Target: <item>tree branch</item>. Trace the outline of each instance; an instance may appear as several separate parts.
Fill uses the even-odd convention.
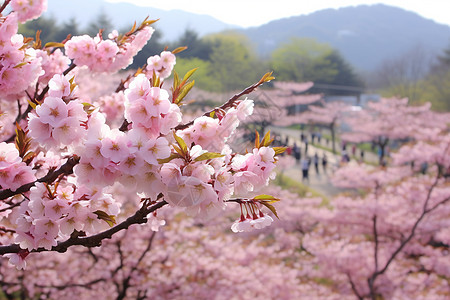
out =
[[[0,13],[4,12],[3,11],[10,2],[12,0],[5,0],[1,7],[0,8]]]
[[[66,252],[69,247],[79,245],[86,247],[97,247],[101,245],[102,240],[112,238],[113,235],[118,232],[126,229],[133,224],[143,224],[147,222],[147,215],[152,212],[168,204],[165,200],[150,206],[143,205],[136,213],[120,223],[100,233],[90,236],[82,236],[78,233],[74,232],[70,238],[64,241],[60,242],[50,250],[40,248],[32,250],[31,252],[38,252],[53,251],[62,253]],[[12,245],[0,246],[0,256],[9,253],[17,253],[22,250],[18,244],[10,244]]]
[[[50,184],[54,181],[61,175],[69,175],[73,173],[74,166],[78,164],[80,159],[78,156],[73,156],[68,158],[67,162],[61,166],[58,170],[50,170],[44,177],[40,178],[33,182],[28,183],[21,186],[14,192],[9,189],[4,190],[0,190],[0,201],[16,195],[27,192],[38,182],[45,182]]]
[[[246,88],[242,91],[236,94],[232,97],[225,103],[219,107],[204,113],[203,116],[210,116],[211,113],[217,110],[231,108],[235,102],[236,101],[241,97],[245,95],[249,94],[255,90],[264,83],[269,81],[274,78],[270,76],[273,73],[267,73],[257,82],[250,86]],[[192,125],[193,125],[194,121],[194,120],[191,121],[185,124],[180,124],[173,129],[178,130],[182,130],[187,128]]]
[[[28,114],[32,111],[33,108],[29,104],[27,108],[22,114],[18,114],[17,119],[16,117],[16,122],[18,122],[21,120],[26,118]],[[49,89],[49,85],[47,85],[42,91],[35,99],[38,105],[42,100],[43,100]],[[63,73],[63,75],[66,75],[76,67],[76,64],[72,63],[71,64]],[[14,133],[6,140],[4,141],[8,143],[14,141],[16,135]],[[36,87],[37,89],[37,85],[36,83]]]
[[[411,240],[414,236],[417,228],[425,216],[439,206],[449,201],[450,197],[446,198],[435,205],[431,208],[427,208],[430,200],[432,192],[437,185],[439,180],[439,174],[435,179],[433,183],[430,187],[427,193],[427,196],[424,203],[422,212],[418,219],[414,223],[409,234],[406,239],[404,239],[395,251],[391,255],[384,266],[381,270],[376,270],[368,280],[369,289],[370,289],[371,298],[375,299],[376,297],[374,289],[375,280],[376,280],[378,276],[384,274],[390,265],[397,256],[403,249]]]

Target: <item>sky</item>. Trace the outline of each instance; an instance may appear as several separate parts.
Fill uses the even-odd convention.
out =
[[[166,10],[179,9],[190,12],[209,15],[223,22],[244,27],[259,26],[268,22],[286,17],[303,15],[327,8],[336,8],[366,4],[370,5],[380,3],[398,7],[415,12],[428,19],[431,19],[439,23],[450,25],[450,0],[387,0],[383,1],[377,0],[300,0],[201,0],[164,0],[160,1],[148,0],[106,0],[109,2],[128,2],[136,5],[152,7]]]

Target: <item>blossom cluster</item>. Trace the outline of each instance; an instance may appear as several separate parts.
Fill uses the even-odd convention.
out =
[[[246,99],[244,100],[236,101],[230,109],[226,111],[220,111],[216,113],[217,119],[209,116],[202,116],[195,119],[193,125],[179,132],[180,136],[188,143],[194,143],[202,146],[202,148],[211,151],[221,151],[224,147],[226,143],[239,125],[243,120],[253,113],[254,103],[252,100]]]
[[[24,0],[11,0],[11,7],[13,11],[17,13],[18,17],[18,21],[24,23],[24,22],[38,18],[47,8],[47,0],[34,0],[30,1]]]
[[[114,30],[105,40],[101,29],[96,37],[76,36],[63,43],[50,43],[41,48],[39,39],[33,43],[17,34],[18,22],[33,10],[38,14],[45,5],[45,1],[14,1],[14,11],[0,19],[0,41],[4,46],[0,51],[0,98],[17,102],[15,124],[17,131],[2,133],[10,142],[0,142],[0,225],[0,248],[17,268],[25,268],[29,252],[54,250],[81,237],[104,239],[105,230],[109,226],[118,231],[129,228],[122,223],[150,223],[149,231],[157,231],[166,223],[159,213],[159,208],[167,204],[177,211],[182,210],[203,220],[210,219],[222,213],[228,203],[248,199],[273,178],[277,154],[281,153],[270,148],[270,133],[260,142],[255,140],[255,149],[244,155],[234,153],[227,143],[240,123],[253,113],[253,100],[234,97],[223,105],[186,124],[182,124],[181,103],[194,84],[189,78],[195,70],[188,72],[181,82],[176,75],[172,91],[164,90],[164,79],[170,75],[176,62],[175,55],[182,47],[170,52],[164,51],[158,56],[150,57],[145,68],[121,81],[114,93],[103,97],[85,96],[77,84],[81,67],[91,72],[113,73],[129,65],[133,57],[144,45],[153,34],[152,21],[145,20],[123,35]],[[261,228],[270,224],[272,219],[260,211],[261,201],[253,197],[253,204],[246,210],[253,226],[244,229],[241,224],[239,231]],[[113,191],[120,185],[126,188],[128,199],[116,198]],[[268,72],[252,89],[273,79]],[[1,128],[10,130],[11,126],[2,123],[13,118],[2,118]],[[107,108],[95,107],[109,103],[115,104]],[[120,118],[122,125],[116,123]]]
[[[81,102],[77,100],[69,101],[76,95],[76,90],[65,75],[54,75],[49,84],[49,89],[48,96],[44,99],[43,103],[37,106],[35,112],[29,115],[28,126],[30,132],[30,136],[37,142],[43,146],[48,148],[66,145],[66,146],[79,143],[83,137],[84,130],[81,124],[87,120],[87,115]]]
[[[0,142],[0,189],[9,189],[15,191],[21,186],[36,179],[34,170],[24,162],[23,162],[21,157],[19,156],[19,152],[16,148],[14,144],[4,143],[6,142]]]
[[[168,51],[163,51],[160,55],[156,55],[152,56],[147,59],[147,66],[145,71],[150,78],[154,73],[158,76],[163,79],[169,77],[172,72],[174,66],[176,62],[176,57],[172,52]]]
[[[18,26],[18,18],[16,13],[12,13],[8,15],[0,18],[0,43],[3,47],[0,47],[0,97],[4,98],[10,96],[20,93],[36,82],[39,76],[43,75],[41,64],[41,60],[34,49],[25,46],[23,35],[17,34]]]
[[[119,40],[117,31],[110,33],[108,39],[104,40],[100,34],[93,38],[87,35],[79,36],[75,36],[65,43],[65,54],[79,66],[86,66],[92,71],[101,73],[102,72],[113,73],[128,66],[132,63],[134,57],[142,48],[152,36],[154,29],[147,26],[139,30],[134,35],[130,35],[125,39]]]

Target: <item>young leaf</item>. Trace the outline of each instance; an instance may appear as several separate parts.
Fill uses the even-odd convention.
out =
[[[261,142],[261,146],[266,147],[270,145],[273,140],[273,139],[270,138],[270,129],[266,134]]]
[[[184,82],[186,82],[195,72],[198,68],[193,68],[195,69],[192,69],[186,73],[183,79]]]
[[[35,110],[37,105],[35,105],[37,104],[33,102],[28,99],[29,100],[27,100],[30,106]]]
[[[179,47],[173,50],[172,53],[172,54],[176,54],[181,52],[187,49],[189,47],[184,46],[183,47]]]
[[[52,47],[59,48],[63,48],[65,45],[63,43],[53,42],[49,42],[45,44],[44,48],[48,48]]]
[[[260,147],[260,137],[258,131],[255,130],[255,148],[259,149]]]
[[[212,159],[220,157],[221,157],[225,156],[220,153],[212,152],[208,152],[201,154],[201,155],[194,159],[194,161],[201,161],[205,160]]]
[[[183,88],[177,97],[176,101],[175,99],[175,104],[179,104],[185,97],[192,88],[194,86],[195,82],[194,80],[191,82],[190,82],[184,87]]]
[[[276,202],[280,201],[280,199],[270,195],[265,194],[261,194],[261,195],[256,196],[252,199],[255,200],[259,201],[264,200],[271,200],[271,204],[272,202]]]
[[[179,158],[184,158],[178,153],[171,153],[169,157],[162,159],[158,159],[158,163],[161,164],[169,162],[174,159]]]
[[[288,147],[273,147],[274,152],[275,150],[275,155],[278,155],[284,153],[287,148]]]
[[[187,146],[183,139],[180,137],[176,135],[175,131],[174,130],[173,135],[176,141],[180,147],[180,148],[183,153],[183,155],[187,153],[188,152],[187,150]]]
[[[279,218],[276,211],[275,207],[269,203],[265,202],[260,202],[261,204],[265,206],[279,219]]]
[[[110,227],[113,227],[116,223],[115,217],[113,215],[109,215],[105,212],[100,210],[98,210],[93,213],[97,215],[98,219],[104,220]]]

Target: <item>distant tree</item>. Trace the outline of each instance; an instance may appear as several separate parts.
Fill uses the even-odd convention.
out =
[[[418,102],[422,97],[422,81],[428,73],[431,65],[430,56],[422,46],[417,45],[400,56],[385,60],[376,71],[376,74],[374,79],[376,87],[382,90],[382,94],[387,97],[406,97],[412,102]]]
[[[282,45],[272,53],[272,66],[279,80],[302,82],[300,81],[328,82],[337,74],[337,70],[331,68],[331,62],[325,58],[332,54],[333,49],[329,45],[317,42],[316,40],[308,38],[293,38],[290,42]]]
[[[58,30],[55,34],[55,40],[58,41],[62,41],[67,38],[67,37],[70,33],[71,36],[79,35],[80,31],[79,26],[75,18],[71,18],[63,23],[61,26],[58,26]]]
[[[314,81],[316,84],[312,92],[331,92],[326,88],[320,86],[320,84],[349,86],[359,88],[363,88],[365,83],[358,77],[350,65],[345,60],[339,52],[327,44],[308,38],[294,38],[288,43],[282,45],[272,53],[271,63],[276,74],[280,80],[293,81]],[[354,94],[355,90],[351,91],[333,90],[332,94]]]
[[[18,33],[19,33],[26,37],[30,37],[34,38],[37,30],[41,31],[40,37],[43,43],[44,44],[51,41],[56,41],[57,39],[55,38],[58,32],[57,21],[52,17],[39,17],[39,18],[28,22],[24,24],[20,24]]]
[[[257,60],[256,56],[251,49],[248,39],[244,36],[233,32],[228,32],[226,33],[217,34],[206,37],[206,42],[210,44],[212,50],[209,59],[211,63],[211,68],[209,75],[221,82],[222,84],[220,92],[229,91],[239,88],[243,84],[254,82],[256,73],[257,75],[262,66]]]
[[[364,81],[357,75],[353,68],[343,57],[338,50],[334,49],[332,51],[325,59],[331,62],[331,67],[337,70],[336,75],[332,79],[328,81],[324,80],[319,83],[322,83],[344,87],[348,87],[348,89],[334,89],[332,94],[346,94],[344,95],[358,94],[364,89],[365,85]],[[322,89],[313,89],[313,91],[318,92],[326,92]]]
[[[212,52],[212,45],[199,37],[198,33],[194,29],[187,28],[177,41],[174,42],[173,48],[186,45],[187,49],[179,54],[178,53],[178,57],[183,58],[198,58],[202,60],[208,60]]]
[[[115,29],[110,18],[104,10],[101,10],[95,18],[95,19],[90,22],[87,27],[85,31],[85,32],[91,36],[95,36],[99,31],[99,29],[102,29],[104,33],[108,34],[109,33],[114,29]]]
[[[423,90],[422,101],[431,101],[433,110],[444,111],[450,111],[450,45],[448,48],[444,49],[442,54],[438,55],[437,59],[437,63],[433,65],[430,72],[426,78],[423,83]]]

